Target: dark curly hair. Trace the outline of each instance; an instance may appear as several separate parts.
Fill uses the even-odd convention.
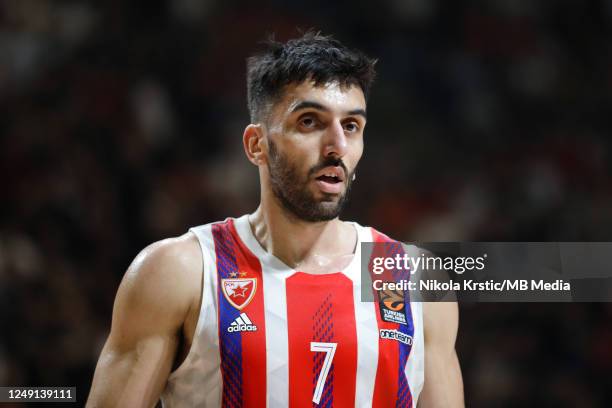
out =
[[[337,82],[343,86],[357,85],[361,88],[366,99],[375,76],[374,66],[377,61],[369,58],[360,51],[350,49],[330,36],[324,36],[320,32],[308,31],[300,38],[292,39],[285,43],[277,42],[272,39],[265,42],[266,48],[263,52],[247,59],[247,88],[248,108],[253,124],[266,118],[268,107],[279,99],[285,86],[294,83],[299,84],[306,80],[312,80],[317,86],[332,82]]]

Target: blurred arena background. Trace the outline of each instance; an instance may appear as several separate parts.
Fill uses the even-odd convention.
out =
[[[313,0],[306,3],[272,0],[262,2],[201,0],[88,1],[3,0],[0,4],[0,167],[2,175],[0,237],[0,385],[75,385],[80,402],[87,396],[98,353],[109,330],[113,298],[124,271],[138,251],[153,241],[183,233],[188,227],[250,212],[258,204],[258,174],[242,155],[241,134],[248,121],[245,98],[245,57],[257,49],[257,41],[274,31],[281,40],[296,36],[296,27],[315,27],[378,58],[378,80],[370,100],[365,152],[346,217],[374,226],[401,240],[540,241],[612,241],[612,171],[610,162],[612,103],[612,1],[561,0],[557,1],[506,0],[447,2],[428,0],[355,0],[342,4]],[[468,407],[606,407],[612,403],[612,304],[531,304],[462,304],[458,344]]]

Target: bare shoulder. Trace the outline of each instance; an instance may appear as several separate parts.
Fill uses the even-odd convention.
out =
[[[201,268],[202,264],[201,256],[196,237],[191,233],[187,233],[181,236],[162,240],[149,245],[138,254],[125,274],[124,281],[127,285],[136,284],[150,285],[154,287],[161,285],[168,289],[166,285],[178,289],[193,283],[191,280]]]
[[[99,358],[87,406],[96,407],[119,406],[123,407],[142,406],[153,406],[161,393],[168,377],[179,345],[179,333],[190,311],[199,297],[199,281],[202,271],[202,263],[197,239],[189,233],[182,236],[157,242],[147,247],[138,254],[126,272],[118,290],[114,305],[111,332]]]
[[[134,260],[126,272],[122,284],[129,287],[138,286],[142,295],[146,296],[153,291],[163,299],[169,300],[175,297],[185,299],[185,292],[190,292],[198,280],[198,276],[201,272],[202,262],[197,240],[192,233],[187,233],[181,236],[162,240],[154,243],[142,250]]]
[[[168,331],[179,330],[193,305],[199,301],[202,266],[201,255],[197,239],[191,232],[181,236],[156,242],[143,249],[136,257],[126,272],[119,288],[115,302],[112,330],[124,333],[131,333],[136,337],[146,335],[153,326],[164,326]],[[121,336],[121,340],[131,343],[128,338]]]

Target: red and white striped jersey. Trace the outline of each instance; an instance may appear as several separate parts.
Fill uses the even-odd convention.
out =
[[[170,375],[162,397],[163,407],[415,407],[423,384],[424,350],[422,303],[407,301],[396,323],[381,318],[380,302],[361,302],[361,242],[389,242],[389,238],[372,229],[353,223],[358,233],[356,252],[351,262],[343,271],[327,274],[311,274],[294,270],[263,249],[255,238],[246,216],[192,228],[200,243],[204,266],[202,303],[191,349],[183,363]]]

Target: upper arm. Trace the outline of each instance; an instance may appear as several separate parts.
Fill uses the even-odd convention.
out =
[[[430,302],[423,303],[424,317],[425,354],[425,381],[418,407],[464,407],[462,376],[455,348],[455,344],[458,327],[458,307],[456,302]]]
[[[138,255],[128,269],[120,285],[114,304],[111,332],[104,346],[98,362],[88,402],[90,407],[121,406],[130,407],[153,406],[159,398],[171,369],[178,345],[180,332],[197,292],[198,285],[193,284],[194,274],[202,268],[198,247],[192,234],[187,234],[182,237],[159,242],[148,247]]]

